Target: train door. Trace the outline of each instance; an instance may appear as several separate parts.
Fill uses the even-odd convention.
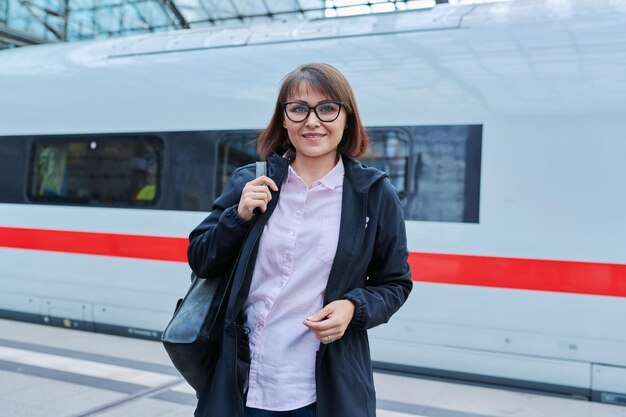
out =
[[[216,197],[220,195],[223,189],[234,170],[248,164],[259,160],[256,150],[256,142],[257,134],[252,131],[241,131],[237,132],[227,132],[220,137],[217,144],[218,148],[217,152],[216,171],[214,187]]]

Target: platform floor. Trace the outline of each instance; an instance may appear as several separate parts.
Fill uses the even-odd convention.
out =
[[[160,343],[5,320],[0,320],[0,417],[192,417],[196,398],[189,386],[181,379],[172,366]],[[626,417],[626,407],[459,384],[376,373],[375,378],[378,402],[378,417]]]

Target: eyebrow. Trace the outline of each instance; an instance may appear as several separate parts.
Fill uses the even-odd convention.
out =
[[[305,104],[310,106],[310,107],[314,107],[320,104],[328,103],[330,102],[334,103],[338,103],[341,101],[337,100],[328,99],[320,101],[313,106],[311,106],[306,101],[302,100],[294,99],[296,100],[289,100],[285,102],[295,102]]]

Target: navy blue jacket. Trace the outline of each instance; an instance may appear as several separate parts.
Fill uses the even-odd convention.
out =
[[[404,218],[396,191],[381,170],[366,167],[354,159],[344,157],[345,174],[343,186],[342,209],[338,247],[329,277],[324,298],[324,305],[339,299],[350,299],[356,307],[354,316],[343,337],[339,340],[329,344],[321,344],[316,359],[317,417],[376,417],[376,404],[367,330],[387,321],[402,306],[412,289]],[[266,213],[258,215],[252,223],[238,217],[237,207],[244,185],[255,177],[255,168],[252,164],[235,170],[221,196],[215,200],[212,212],[191,234],[188,255],[190,267],[199,277],[216,276],[229,269],[242,246],[241,256],[235,269],[222,342],[222,351],[206,389],[201,393],[195,413],[195,417],[243,417],[244,398],[243,388],[249,365],[248,341],[241,325],[241,312],[249,291],[260,236],[279,199],[280,191],[274,193]],[[273,153],[268,159],[268,175],[280,188],[287,173],[289,160]]]

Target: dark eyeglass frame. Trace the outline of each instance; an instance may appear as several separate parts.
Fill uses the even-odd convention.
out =
[[[340,115],[343,103],[339,101],[328,100],[317,103],[313,108],[306,103],[299,101],[293,101],[285,102],[282,104],[285,115],[289,120],[295,123],[299,123],[303,122],[309,118],[311,111],[313,111],[318,119],[322,122],[329,123],[335,121]],[[286,107],[290,104],[297,104],[308,107],[307,115],[301,120],[297,121],[290,118]],[[334,104],[338,105],[339,109],[336,116],[331,120],[325,120],[321,118],[317,110],[318,107],[326,104]]]

